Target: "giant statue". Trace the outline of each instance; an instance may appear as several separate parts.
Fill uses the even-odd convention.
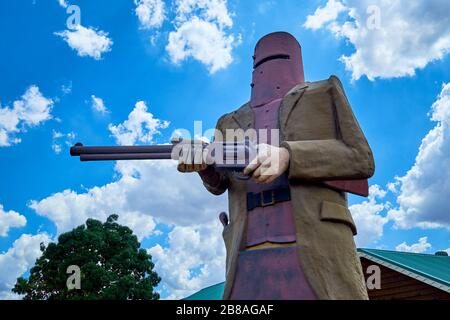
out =
[[[326,80],[313,82],[305,81],[301,46],[293,36],[285,32],[276,32],[265,36],[257,42],[254,54],[250,101],[238,109],[222,116],[218,121],[214,143],[225,145],[225,149],[236,151],[237,146],[249,146],[246,142],[237,143],[235,132],[253,131],[251,140],[255,147],[255,156],[249,157],[240,176],[208,159],[207,145],[183,141],[183,147],[178,156],[178,170],[182,172],[198,172],[207,190],[217,196],[228,191],[229,215],[222,214],[220,218],[224,226],[223,235],[226,248],[226,284],[223,298],[235,300],[284,299],[368,299],[366,287],[354,240],[356,228],[348,207],[347,192],[367,196],[367,179],[374,174],[374,161],[370,147],[353,113],[340,81],[335,75]],[[78,143],[71,152],[85,160],[162,159],[173,158],[173,146],[111,147],[84,147]]]

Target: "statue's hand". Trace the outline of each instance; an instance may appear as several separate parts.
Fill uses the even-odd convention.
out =
[[[199,172],[205,170],[208,166],[205,161],[207,152],[202,141],[194,140],[184,140],[176,147],[181,148],[181,153],[178,158],[178,171],[185,173],[188,172]]]
[[[289,168],[290,156],[289,151],[283,147],[277,147],[265,144],[259,144],[257,147],[257,157],[244,169],[244,175],[250,176],[259,183],[270,183],[283,174]]]

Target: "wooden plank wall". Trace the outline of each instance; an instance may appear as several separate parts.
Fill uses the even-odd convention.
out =
[[[367,268],[371,265],[377,265],[380,267],[381,275],[381,289],[368,290],[369,299],[374,300],[450,300],[450,293],[438,289],[429,285],[407,276],[363,258],[361,258],[361,262],[366,279],[371,275],[366,273]]]

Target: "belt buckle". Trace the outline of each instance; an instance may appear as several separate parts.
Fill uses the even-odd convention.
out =
[[[266,190],[268,191],[263,191],[261,194],[261,207],[265,207],[270,206],[275,204],[275,199],[274,190]],[[270,201],[264,201],[266,200],[266,196],[265,195],[269,193],[270,195]]]

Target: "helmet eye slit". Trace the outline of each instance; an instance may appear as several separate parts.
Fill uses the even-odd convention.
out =
[[[277,54],[279,55],[275,55],[267,57],[263,59],[256,64],[255,63],[254,69],[255,69],[264,63],[272,60],[283,59],[287,60],[290,59],[290,56],[285,54]]]

